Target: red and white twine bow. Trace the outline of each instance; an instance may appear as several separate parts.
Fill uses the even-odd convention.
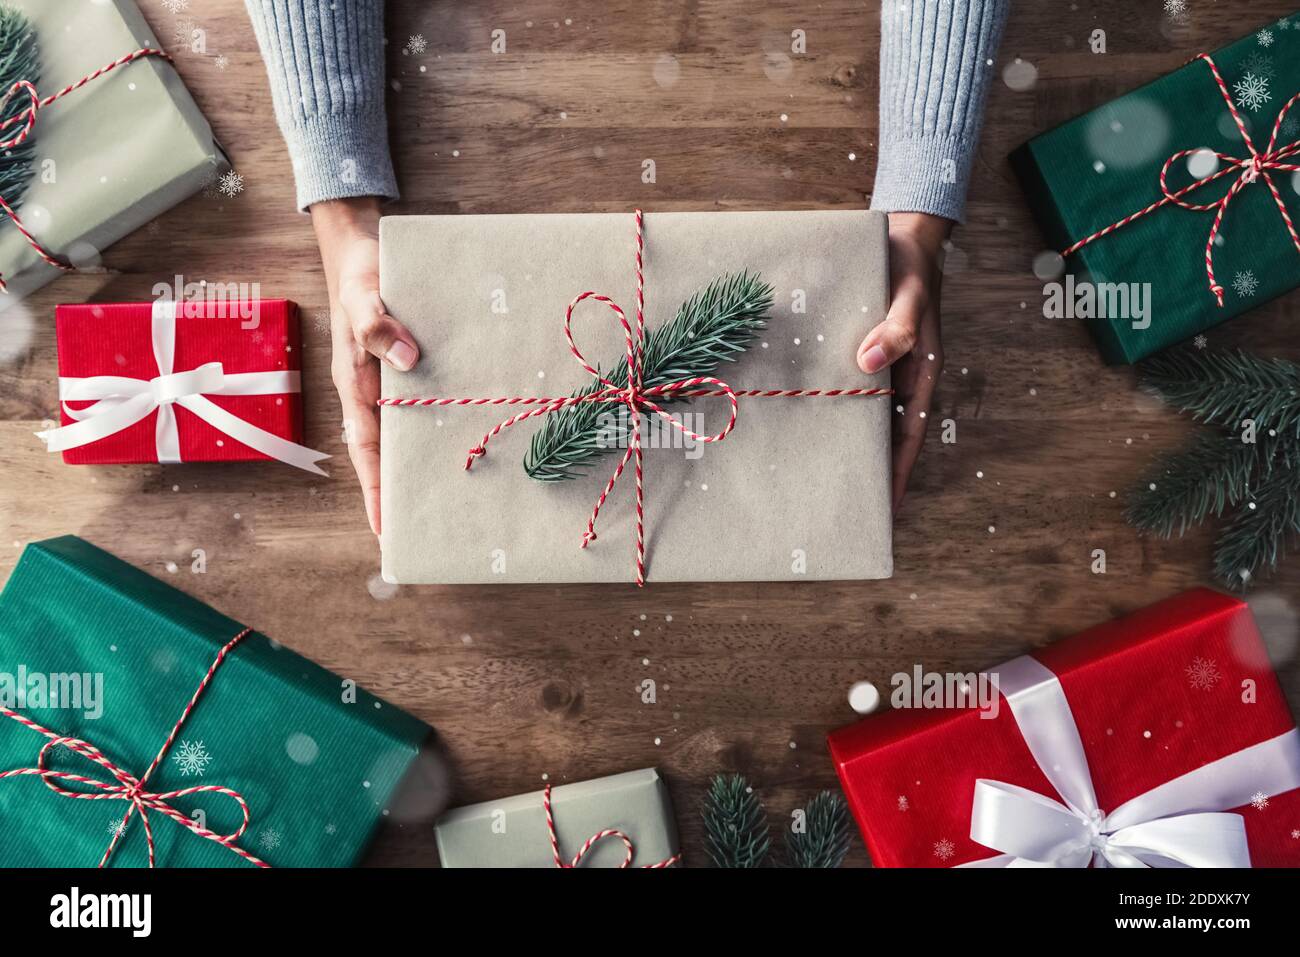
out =
[[[163,50],[155,48],[143,48],[125,55],[56,92],[42,99],[33,84],[24,78],[14,82],[0,101],[0,116],[14,97],[24,94],[29,100],[28,107],[0,123],[0,135],[5,134],[11,127],[18,126],[18,131],[7,139],[0,140],[0,152],[15,148],[23,143],[31,134],[39,111],[118,67],[149,56],[158,56],[170,62],[172,57]],[[4,197],[0,195],[0,209],[12,222],[29,244],[45,263],[64,271],[74,271],[73,267],[55,256],[34,237]],[[0,293],[7,293],[7,285],[0,274]]]
[[[145,786],[171,746],[218,668],[232,649],[252,632],[246,628],[221,648],[168,737],[147,769],[139,778],[120,768],[93,745],[81,739],[59,734],[8,708],[0,707],[0,712],[48,739],[38,754],[36,766],[0,772],[0,779],[24,776],[39,776],[50,790],[63,797],[82,800],[121,800],[129,802],[125,815],[116,829],[97,866],[104,867],[124,834],[133,814],[138,811],[147,838],[149,867],[155,867],[155,844],[148,811],[158,811],[200,837],[214,841],[253,864],[266,869],[271,866],[235,843],[245,832],[250,822],[249,807],[242,794],[220,785],[205,785],[160,792],[147,791]],[[226,835],[214,833],[170,805],[170,800],[201,792],[212,792],[232,798],[240,807],[243,820],[236,832]],[[109,772],[117,783],[113,784],[74,773],[52,770],[45,765],[48,753],[59,745],[99,765]],[[86,785],[97,790],[81,791],[60,787],[59,781]]]
[[[1277,142],[1286,114],[1300,97],[1300,93],[1293,95],[1284,105],[1276,117],[1266,150],[1261,152],[1256,148],[1224,80],[1210,55],[1203,53],[1192,59],[1203,61],[1207,64],[1235,122],[1249,153],[1248,157],[1243,158],[1201,148],[1184,149],[1169,157],[1160,171],[1159,182],[1163,198],[1078,241],[1061,252],[1062,257],[1067,257],[1087,245],[1169,204],[1173,204],[1189,210],[1215,213],[1205,248],[1205,261],[1209,287],[1221,308],[1224,301],[1224,289],[1215,281],[1213,252],[1225,212],[1240,191],[1250,184],[1261,181],[1268,187],[1295,248],[1300,254],[1300,237],[1270,171],[1300,171],[1300,164],[1292,162],[1300,151],[1300,139],[1278,147]],[[1224,166],[1176,191],[1171,191],[1167,184],[1167,174],[1172,165],[1185,157],[1209,152]],[[1224,196],[1216,202],[1197,204],[1183,200],[1184,196],[1216,180],[1233,174],[1237,176]]]
[[[590,291],[581,293],[567,306],[563,329],[572,354],[583,369],[597,379],[603,387],[582,395],[562,397],[426,398],[386,398],[379,401],[380,406],[424,407],[497,405],[525,405],[535,407],[499,422],[468,454],[465,469],[471,469],[476,459],[485,455],[488,442],[504,430],[527,419],[550,414],[571,406],[591,402],[627,406],[630,418],[630,439],[626,452],[602,490],[593,509],[580,546],[584,548],[597,538],[594,525],[609,495],[630,460],[634,462],[636,531],[636,583],[643,587],[646,577],[644,519],[643,451],[640,424],[643,411],[658,415],[689,439],[706,444],[724,441],[736,424],[739,398],[844,397],[874,397],[892,395],[893,389],[769,390],[736,390],[717,377],[699,376],[650,387],[642,385],[645,339],[643,262],[644,256],[644,215],[642,209],[635,209],[635,270],[637,287],[635,325],[630,324],[622,308],[610,298]],[[616,317],[624,333],[628,379],[626,385],[619,386],[590,365],[576,345],[570,327],[576,305],[588,299],[606,304]],[[730,405],[729,423],[720,431],[711,435],[698,435],[653,400],[726,396]],[[716,388],[699,388],[709,384]]]
[[[551,786],[548,782],[543,793],[543,802],[549,836],[556,868],[569,869],[578,867],[584,856],[601,840],[607,837],[618,837],[624,845],[626,852],[623,862],[619,865],[619,869],[625,869],[631,866],[635,851],[633,843],[625,833],[617,829],[609,828],[600,830],[590,837],[570,860],[566,861],[561,853],[555,827],[551,799]],[[640,866],[645,869],[662,869],[672,866],[681,860],[682,855],[678,853],[660,861]]]

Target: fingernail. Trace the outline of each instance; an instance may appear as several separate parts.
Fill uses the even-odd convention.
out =
[[[883,349],[878,345],[869,348],[864,357],[865,367],[868,374],[877,372],[887,364],[887,356]]]
[[[417,352],[411,345],[399,339],[395,341],[385,354],[384,359],[391,365],[400,371],[409,371],[413,366],[417,358]]]

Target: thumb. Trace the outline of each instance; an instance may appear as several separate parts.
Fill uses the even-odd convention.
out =
[[[870,331],[859,346],[857,360],[860,369],[867,374],[875,374],[910,353],[916,344],[920,318],[923,310],[911,299],[898,299],[894,304],[885,320]]]
[[[352,303],[345,305],[355,339],[367,351],[400,371],[409,371],[419,359],[419,349],[409,331],[400,323],[388,314],[377,291],[372,290],[358,295]]]

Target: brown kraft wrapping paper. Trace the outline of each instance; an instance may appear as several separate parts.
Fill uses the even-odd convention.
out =
[[[649,582],[881,579],[892,575],[889,432],[892,400],[887,397],[742,398],[737,427],[724,442],[692,447],[666,429],[645,453],[645,520]],[[633,321],[635,312],[634,215],[626,213],[387,217],[381,221],[381,294],[390,313],[411,330],[422,355],[411,372],[382,369],[383,397],[562,396],[591,381],[570,353],[563,329],[565,308],[587,289],[612,297]],[[593,504],[622,454],[611,450],[577,480],[547,484],[527,477],[521,463],[540,420],[524,422],[498,435],[470,472],[464,469],[466,453],[519,406],[383,407],[381,414],[381,488],[383,576],[400,584],[626,582],[635,580],[634,480],[630,465],[601,511],[595,543],[579,548]],[[872,211],[650,213],[645,216],[646,328],[666,323],[689,296],[726,273],[755,272],[774,288],[774,304],[760,342],[716,373],[735,389],[886,388],[889,372],[865,377],[856,365],[856,348],[867,331],[884,318],[889,304],[886,217]],[[584,301],[574,313],[574,338],[592,365],[609,370],[625,353],[622,331],[607,306]],[[721,431],[730,415],[724,398],[675,403],[670,411],[694,413],[688,424],[701,435]]]

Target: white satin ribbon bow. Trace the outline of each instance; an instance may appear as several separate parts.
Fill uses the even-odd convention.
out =
[[[1000,667],[998,683],[1033,757],[1062,800],[1002,782],[985,779],[976,780],[971,817],[971,839],[1002,854],[962,865],[966,867],[1129,867],[1251,867],[1244,822],[1240,814],[1223,812],[1300,787],[1300,730],[1289,731],[1209,763],[1136,796],[1108,813],[1099,807],[1077,724],[1056,674],[1035,659],[1025,655]]]
[[[60,401],[73,424],[36,433],[53,453],[86,445],[126,429],[157,409],[155,436],[159,463],[181,462],[179,433],[173,405],[182,406],[224,434],[265,455],[314,474],[327,475],[315,462],[330,457],[272,434],[236,416],[211,401],[207,396],[260,395],[298,393],[301,389],[299,371],[277,371],[226,374],[220,362],[210,362],[188,371],[174,372],[177,303],[169,301],[155,301],[152,316],[152,347],[160,375],[150,380],[120,376],[64,377],[59,378]],[[94,404],[78,411],[66,403],[92,400]]]

